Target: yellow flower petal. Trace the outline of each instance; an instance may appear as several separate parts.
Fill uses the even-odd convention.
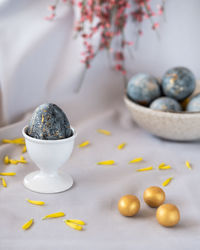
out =
[[[33,223],[33,218],[31,219],[22,226],[22,229],[25,230],[29,229],[31,227]]]
[[[19,163],[24,163],[24,164],[28,162],[23,158],[25,157],[21,156],[20,160],[11,159],[6,155],[4,158],[4,163],[6,164],[10,164],[17,165]]]
[[[192,169],[191,164],[187,161],[186,160],[185,164],[187,168],[191,170]]]
[[[126,145],[126,143],[121,143],[123,144],[120,144],[116,147],[120,150],[123,149]]]
[[[165,163],[161,163],[158,167],[158,168],[162,167],[166,165]]]
[[[167,179],[162,183],[162,186],[166,186],[170,183],[173,178],[174,177],[171,177]]]
[[[75,219],[69,219],[66,221],[73,223],[81,225],[85,225],[86,223],[84,221]]]
[[[56,212],[58,213],[53,213],[45,216],[41,219],[45,220],[44,219],[52,218],[56,218],[65,216],[65,213],[63,212]]]
[[[162,170],[166,170],[171,168],[171,166],[169,165],[165,165],[167,166],[159,166],[159,169]]]
[[[10,161],[8,156],[6,155],[3,160],[5,164],[9,164]]]
[[[111,135],[111,132],[103,129],[98,129],[97,132],[105,135]]]
[[[109,160],[100,162],[96,163],[99,165],[111,165],[115,164],[115,161],[113,160]]]
[[[82,226],[78,225],[73,223],[68,220],[64,220],[65,224],[74,229],[77,230],[81,231],[83,228]]]
[[[39,206],[44,205],[45,205],[45,202],[42,201],[38,201],[26,199],[29,203],[36,205],[41,205]]]
[[[85,147],[89,145],[91,143],[88,141],[84,141],[86,142],[82,142],[81,144],[79,144],[80,149],[82,147]]]
[[[25,139],[23,138],[18,138],[14,139],[10,140],[12,139],[3,139],[2,142],[5,143],[14,144],[25,145]]]
[[[22,150],[22,154],[23,153],[27,152],[27,149],[25,144]]]
[[[151,165],[150,167],[138,169],[135,171],[139,172],[152,170],[153,168]]]
[[[19,163],[18,160],[10,159],[9,158],[9,163],[15,165],[17,165]]]
[[[4,157],[4,163],[7,164],[12,164],[16,165],[18,163],[17,160],[10,159],[7,155]]]
[[[3,187],[7,187],[7,184],[4,178],[2,176],[1,178]]]
[[[141,157],[137,158],[136,158],[130,161],[129,163],[135,163],[143,161],[143,158]]]
[[[13,172],[5,173],[7,172],[2,172],[1,171],[0,176],[15,176],[17,174]]]
[[[27,159],[26,161],[25,159],[22,155],[20,158],[20,160],[18,160],[18,163],[21,163],[26,164],[27,163]]]

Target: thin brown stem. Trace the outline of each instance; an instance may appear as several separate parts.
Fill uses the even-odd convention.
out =
[[[146,2],[144,0],[144,6],[147,13],[150,21],[152,25],[152,29],[154,25],[154,23],[153,19],[149,10]],[[157,29],[155,29],[155,31],[157,35],[158,39],[160,39],[160,37],[159,33]]]

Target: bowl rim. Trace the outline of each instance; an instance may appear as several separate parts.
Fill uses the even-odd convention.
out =
[[[179,112],[167,111],[155,110],[148,107],[143,106],[139,104],[138,104],[129,98],[125,92],[124,99],[124,101],[134,108],[136,108],[142,110],[142,111],[151,113],[154,112],[160,115],[173,116],[186,116],[184,117],[194,115],[200,115],[200,111],[194,112],[190,112],[186,111],[188,112],[178,111]]]
[[[41,144],[53,144],[64,143],[69,142],[74,140],[77,135],[77,134],[74,128],[72,127],[70,127],[73,133],[73,135],[67,138],[54,140],[44,140],[35,138],[28,135],[27,136],[26,130],[28,127],[28,125],[27,125],[22,129],[22,133],[25,138],[26,139],[31,142],[35,142]]]

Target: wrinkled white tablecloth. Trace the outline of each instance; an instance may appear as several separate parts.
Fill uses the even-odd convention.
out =
[[[1,171],[16,171],[16,177],[6,177],[8,188],[1,187],[0,194],[1,227],[0,240],[0,249],[60,249],[141,249],[181,249],[191,249],[196,250],[200,248],[200,219],[199,212],[200,202],[199,191],[200,187],[199,148],[199,142],[183,143],[170,142],[153,137],[133,123],[126,109],[120,105],[83,122],[74,124],[78,134],[74,151],[72,157],[65,165],[62,170],[71,174],[75,181],[75,185],[68,191],[57,194],[42,194],[34,193],[24,188],[23,181],[24,176],[36,168],[26,153],[25,156],[28,160],[28,165],[6,166],[1,163],[0,167]],[[174,228],[163,228],[157,222],[155,216],[156,210],[148,207],[142,200],[143,191],[149,186],[154,185],[160,186],[167,177],[174,177],[171,183],[164,189],[166,193],[166,202],[174,203],[179,207],[181,215],[181,222]],[[138,215],[132,218],[125,218],[118,213],[117,206],[118,199],[125,194],[133,194],[139,197],[141,204],[141,209]],[[63,210],[68,218],[82,219],[87,222],[85,230],[80,232],[67,227],[61,218],[43,221],[41,219],[45,214]],[[0,145],[0,159],[6,154],[14,158],[20,158],[21,146],[5,145]],[[25,121],[0,130],[1,134],[6,136],[10,135],[21,136],[20,130],[26,122]],[[45,201],[46,205],[42,208],[26,203],[26,198]],[[25,232],[21,228],[24,222],[33,217],[35,222],[31,229]],[[111,159],[116,160],[116,166],[99,166],[97,162]],[[161,171],[157,169],[158,163],[165,162],[173,166],[171,170]],[[144,158],[145,162],[131,165],[127,163],[132,159],[140,156]],[[113,132],[111,136],[106,136],[95,132],[99,127]],[[84,140],[90,140],[92,145],[81,149],[76,146]],[[137,168],[150,166],[154,166],[154,170],[147,172],[136,172]],[[116,148],[118,144],[126,141],[127,147],[120,151]],[[192,163],[192,170],[187,169],[184,163],[186,159]]]

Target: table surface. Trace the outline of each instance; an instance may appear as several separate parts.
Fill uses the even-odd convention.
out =
[[[32,192],[23,187],[23,177],[37,168],[31,161],[27,153],[23,155],[28,161],[28,165],[4,165],[2,161],[4,155],[6,154],[13,158],[20,158],[22,146],[17,146],[5,144],[0,145],[1,172],[16,172],[16,176],[5,177],[8,185],[7,189],[0,186],[0,204],[1,220],[0,249],[60,249],[154,249],[200,249],[200,218],[199,214],[200,202],[199,189],[200,191],[199,142],[180,143],[167,141],[154,137],[140,128],[132,121],[128,112],[125,108],[120,106],[114,108],[81,123],[75,124],[78,135],[72,156],[61,170],[67,172],[73,176],[75,184],[70,190],[57,194],[40,194]],[[166,202],[176,204],[180,210],[181,220],[175,228],[164,228],[157,223],[155,215],[156,210],[148,207],[142,199],[143,193],[146,188],[153,185],[161,186],[163,181],[169,177],[173,177],[171,183],[164,188],[166,195]],[[126,194],[133,194],[139,197],[141,204],[141,209],[138,215],[131,218],[127,218],[120,215],[117,209],[117,203],[120,197]],[[66,218],[81,219],[87,223],[84,231],[76,231],[66,226],[61,218],[42,221],[43,215],[63,210],[66,214]],[[26,119],[16,124],[0,129],[0,138],[19,136],[21,128],[26,123]],[[46,205],[42,207],[32,205],[26,202],[26,198],[45,201]],[[20,228],[29,218],[34,218],[34,224],[28,231],[24,231]],[[162,162],[172,165],[172,170],[160,171],[157,167]],[[105,160],[115,160],[116,164],[112,166],[101,166],[96,163]],[[143,157],[145,161],[131,165],[127,163],[135,157]],[[146,172],[136,172],[136,168],[154,166],[154,170]],[[102,135],[95,131],[100,128],[111,131],[111,136]],[[78,148],[78,144],[88,139],[92,144],[84,148]],[[123,150],[117,150],[117,145],[124,142],[128,144]],[[187,159],[192,165],[192,170],[187,169],[184,163]]]

